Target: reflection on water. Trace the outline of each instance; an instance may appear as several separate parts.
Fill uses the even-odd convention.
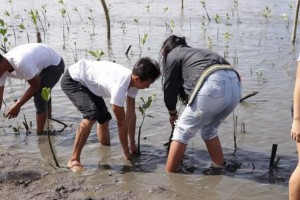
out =
[[[168,115],[164,107],[160,81],[155,82],[149,89],[139,92],[139,96],[147,97],[157,92],[157,97],[147,112],[155,118],[146,118],[142,130],[141,148],[142,155],[131,162],[124,161],[117,134],[117,128],[114,118],[111,124],[112,143],[111,147],[102,147],[98,142],[94,128],[82,153],[82,162],[86,169],[81,176],[86,176],[94,184],[99,184],[105,175],[114,176],[127,191],[132,191],[145,199],[158,198],[170,199],[174,198],[203,199],[241,199],[239,191],[243,190],[243,199],[286,199],[288,178],[296,164],[297,157],[295,144],[289,137],[291,122],[290,110],[297,58],[299,51],[299,37],[293,45],[290,41],[295,6],[290,10],[288,2],[279,0],[257,1],[226,1],[214,0],[206,1],[206,5],[211,21],[207,20],[206,13],[200,2],[194,0],[184,1],[184,10],[181,10],[180,1],[129,1],[111,0],[109,5],[112,27],[111,47],[106,39],[106,22],[100,1],[66,1],[66,7],[71,20],[63,19],[60,12],[61,6],[58,2],[49,0],[41,1],[36,0],[28,1],[16,0],[12,3],[14,15],[21,15],[29,35],[30,42],[36,42],[35,30],[30,18],[24,10],[37,9],[42,13],[42,6],[47,4],[46,11],[41,19],[43,25],[42,40],[60,52],[68,66],[80,58],[95,59],[87,51],[101,49],[105,52],[103,59],[113,60],[131,69],[141,51],[139,39],[144,33],[148,33],[148,38],[142,50],[142,55],[158,58],[160,46],[172,30],[174,34],[186,36],[187,42],[194,47],[209,48],[226,57],[238,70],[242,77],[244,95],[258,90],[258,94],[239,104],[235,111],[238,120],[237,135],[237,150],[234,150],[233,131],[233,117],[229,116],[220,128],[219,134],[227,159],[241,162],[241,167],[234,172],[227,171],[223,176],[204,176],[203,171],[209,167],[210,160],[199,134],[190,141],[184,161],[185,169],[191,169],[188,174],[167,175],[164,170],[166,159],[166,150],[163,144],[167,142],[171,131],[168,121]],[[54,163],[46,136],[36,137],[33,133],[25,137],[25,131],[22,127],[23,114],[26,114],[27,122],[32,121],[35,129],[34,108],[32,101],[23,106],[19,118],[10,120],[0,117],[0,146],[31,156],[33,160],[41,158],[47,163]],[[81,119],[81,115],[61,91],[59,83],[52,91],[53,103],[53,117],[68,125],[63,131],[51,139],[59,163],[64,167],[71,155],[76,129]],[[11,29],[9,29],[9,47],[28,42],[26,31],[22,31],[17,27],[21,22],[19,18],[10,18],[4,15],[4,10],[11,12],[11,3],[1,2],[0,17],[15,28],[17,36],[15,40]],[[9,81],[6,86],[4,102],[8,105],[22,94],[26,87],[23,81]],[[271,152],[272,144],[278,144],[277,156],[280,160],[276,169],[269,170],[268,166]],[[272,11],[268,21],[261,14],[267,5]],[[51,129],[61,130],[63,126],[57,122],[51,121]],[[15,135],[12,127],[21,127],[19,135]],[[218,14],[222,20],[217,24],[213,19]],[[145,190],[149,191],[155,187],[150,196],[143,195]],[[137,109],[137,126],[142,119]],[[132,46],[127,57],[125,53],[130,44]],[[244,124],[244,131],[240,131],[240,124]],[[138,97],[136,106],[142,104]],[[8,107],[3,104],[2,113]],[[68,22],[69,30],[65,29]]]

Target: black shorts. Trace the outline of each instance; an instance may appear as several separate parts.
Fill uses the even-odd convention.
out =
[[[62,58],[60,62],[57,66],[53,65],[49,66],[43,70],[42,71],[39,76],[40,76],[41,85],[40,89],[34,96],[34,102],[36,109],[36,113],[39,114],[43,114],[47,112],[46,107],[46,103],[44,99],[42,98],[41,93],[43,88],[45,87],[50,88],[52,89],[56,84],[59,80],[64,71],[65,66]],[[48,109],[51,109],[51,96],[48,102]]]
[[[97,120],[98,123],[102,124],[106,122],[108,120],[112,119],[112,117],[108,110],[103,98],[98,96],[94,94],[87,88],[83,86],[80,82],[76,81],[73,80],[70,75],[68,70],[66,70],[66,71],[62,78],[61,83],[61,87],[64,92],[72,102],[79,111],[83,114],[83,118],[86,119],[93,120]]]

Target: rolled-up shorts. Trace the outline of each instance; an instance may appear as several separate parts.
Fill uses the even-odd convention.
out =
[[[107,107],[103,98],[92,93],[89,89],[84,86],[79,82],[72,79],[70,75],[68,70],[66,70],[66,71],[62,78],[61,83],[61,87],[63,91],[68,97],[79,111],[83,114],[83,119],[88,119],[92,121],[96,119],[98,123],[102,124],[108,120],[112,119],[112,117]]]
[[[241,97],[241,84],[239,78],[235,72],[231,70],[218,70],[212,74],[207,78],[198,92],[192,104],[186,107],[176,123],[173,135],[172,140],[178,141],[185,144],[188,144],[188,141],[199,131],[203,140],[209,140],[215,138],[217,135],[217,131],[219,126],[224,120],[235,108],[239,102]]]
[[[56,67],[55,65],[51,65],[44,69],[40,74],[41,87],[39,91],[34,95],[34,102],[36,109],[36,114],[43,114],[47,112],[46,108],[48,104],[48,109],[51,109],[52,105],[51,100],[51,96],[47,104],[41,95],[42,89],[43,88],[45,87],[50,88],[52,89],[56,84],[59,80],[61,76],[64,72],[65,66],[63,59],[62,58],[60,62]]]

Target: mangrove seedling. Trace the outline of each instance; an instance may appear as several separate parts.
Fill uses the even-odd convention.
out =
[[[265,18],[268,24],[268,20],[271,15],[271,9],[267,6],[266,6],[262,13]]]
[[[221,20],[220,16],[217,14],[216,14],[215,18],[214,16],[215,22],[216,22],[218,26],[217,33],[217,42],[218,42],[219,28],[219,24]]]
[[[103,50],[99,49],[98,49],[94,51],[88,51],[89,53],[97,59],[98,62],[99,60],[100,62],[101,58],[104,54]]]
[[[146,101],[143,97],[139,98],[142,100],[143,104],[139,106],[139,110],[142,115],[142,119],[141,123],[139,127],[138,140],[138,155],[140,155],[141,154],[140,149],[140,141],[141,131],[144,121],[146,117],[150,117],[153,118],[153,116],[146,114],[146,110],[150,107],[152,102],[153,102],[153,98],[154,100],[156,96],[156,93],[148,97],[148,98]]]
[[[8,51],[8,43],[9,45],[7,32],[8,28],[8,25],[3,21],[5,20],[0,19],[0,33],[1,45],[0,49],[5,53],[9,52]]]
[[[206,1],[205,0],[201,0],[202,7],[203,7],[205,11],[209,22],[210,22],[210,18],[206,8]]]
[[[140,53],[139,57],[141,57],[143,49],[144,46],[146,42],[148,37],[148,33],[144,33],[142,38],[141,41]]]
[[[50,149],[54,159],[55,163],[57,167],[60,167],[55,155],[52,144],[50,138],[49,121],[48,110],[46,109],[47,122],[47,133]],[[46,108],[47,108],[48,108],[48,103],[51,97],[51,88],[44,87],[43,89],[42,87],[42,90],[41,95],[44,100],[46,104]]]
[[[30,16],[32,20],[36,30],[37,42],[40,43],[42,42],[40,35],[39,29],[37,24],[38,16],[39,15],[37,10],[31,10],[29,11],[28,12],[28,13]]]

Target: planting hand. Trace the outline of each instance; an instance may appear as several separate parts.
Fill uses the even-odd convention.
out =
[[[169,121],[171,125],[171,127],[174,127],[175,123],[178,118],[178,115],[170,115],[169,120]]]
[[[8,111],[6,112],[5,117],[7,117],[9,119],[17,117],[20,111],[20,107],[17,102],[15,103],[11,106],[10,107]]]

